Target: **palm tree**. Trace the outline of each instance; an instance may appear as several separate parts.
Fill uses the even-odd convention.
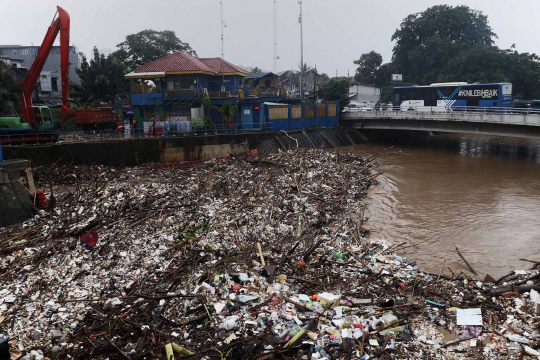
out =
[[[232,120],[233,122],[234,120],[234,115],[236,114],[237,108],[234,104],[226,102],[218,110],[222,115],[224,119],[224,124],[230,124]]]
[[[303,68],[300,62],[298,65],[298,67],[300,72],[305,75],[308,71],[312,69],[311,67],[306,64],[308,63],[304,63],[304,64]]]

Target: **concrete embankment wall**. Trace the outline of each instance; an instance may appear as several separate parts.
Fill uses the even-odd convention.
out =
[[[21,160],[6,160],[0,164],[0,227],[3,227],[24,221],[33,215],[34,211],[32,199],[23,182],[34,191],[31,171],[27,171],[30,165],[29,161]]]
[[[331,148],[356,144],[366,141],[360,132],[354,129],[328,128],[321,128],[291,132],[251,133],[228,135],[215,135],[127,139],[103,142],[96,141],[49,144],[45,145],[3,147],[5,159],[27,159],[31,161],[33,166],[57,164],[95,164],[117,166],[130,166],[147,163],[173,163],[187,161],[206,160],[231,154],[238,154],[254,149],[264,152],[297,148],[297,141],[299,147],[312,148]]]

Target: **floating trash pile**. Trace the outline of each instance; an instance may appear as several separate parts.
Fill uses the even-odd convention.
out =
[[[420,272],[413,262],[397,255],[406,244],[391,245],[383,241],[369,240],[363,225],[365,208],[363,202],[369,188],[377,183],[370,159],[345,153],[298,149],[292,152],[222,159],[199,163],[145,166],[121,169],[94,166],[42,168],[38,176],[49,198],[49,207],[21,226],[0,231],[0,359],[7,350],[13,359],[260,359],[464,359],[474,357],[494,359],[517,359],[525,353],[538,358],[540,291],[538,263],[529,271],[516,271],[499,280],[487,278],[480,282],[468,276],[466,268],[450,277]]]

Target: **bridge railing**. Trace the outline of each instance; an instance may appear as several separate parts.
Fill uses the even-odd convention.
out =
[[[491,107],[466,107],[460,106],[449,109],[442,107],[416,107],[394,106],[392,107],[364,107],[360,109],[349,110],[345,109],[341,114],[341,120],[371,119],[423,120],[424,121],[457,121],[506,124],[515,125],[540,126],[540,109]]]
[[[540,109],[528,108],[491,107],[460,106],[453,106],[450,108],[434,106],[430,107],[426,106],[381,106],[380,107],[370,106],[365,106],[354,109],[348,109],[347,107],[341,113],[371,112],[379,111],[378,112],[392,111],[413,112],[444,113],[459,112],[472,113],[494,113],[517,114],[540,114]]]

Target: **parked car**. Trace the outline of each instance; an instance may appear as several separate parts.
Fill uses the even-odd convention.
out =
[[[373,105],[367,103],[351,102],[345,108],[344,106],[343,112],[349,112],[368,111],[373,111]]]

